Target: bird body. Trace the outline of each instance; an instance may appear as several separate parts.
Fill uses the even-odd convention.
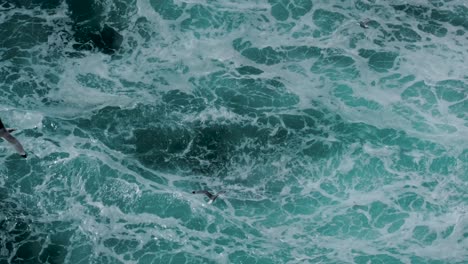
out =
[[[359,24],[361,27],[366,29],[369,28],[369,27],[368,23],[371,21],[369,19],[365,19],[365,20],[359,22]]]
[[[193,194],[205,194],[209,199],[208,204],[210,204],[214,202],[218,197],[221,194],[225,193],[225,191],[221,191],[214,195],[208,191],[206,190],[200,190],[196,191],[192,191]]]

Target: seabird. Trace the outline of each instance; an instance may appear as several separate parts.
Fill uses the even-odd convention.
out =
[[[220,194],[226,193],[224,192],[226,191],[221,191],[219,192],[215,195],[214,195],[208,191],[204,190],[200,190],[198,191],[192,191],[193,194],[205,194],[210,200],[209,199],[208,204],[210,204],[214,202]]]
[[[359,24],[361,27],[366,29],[369,28],[368,24],[370,21],[370,19],[366,19],[364,20],[359,22]]]
[[[9,133],[12,132],[16,130],[17,129],[9,129],[5,128],[0,118],[0,137],[2,137],[6,140],[11,144],[12,144],[18,153],[24,158],[28,157],[27,156],[27,154],[24,150],[20,142],[14,137]]]

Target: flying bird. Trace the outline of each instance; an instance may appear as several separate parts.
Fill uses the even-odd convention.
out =
[[[209,199],[208,204],[210,204],[214,202],[218,197],[221,194],[225,193],[225,191],[221,191],[214,195],[208,191],[206,190],[200,190],[196,191],[192,191],[193,194],[205,194]]]
[[[20,142],[14,137],[10,134],[12,132],[16,130],[17,129],[8,129],[4,127],[4,125],[0,118],[0,136],[10,143],[23,158],[27,158],[27,154],[24,150]]]
[[[366,19],[364,20],[359,22],[359,24],[361,27],[366,29],[369,28],[368,22],[369,24],[370,20],[371,19]]]

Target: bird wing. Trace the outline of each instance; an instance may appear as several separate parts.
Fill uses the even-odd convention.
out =
[[[220,191],[214,196],[217,197],[222,194],[226,193],[226,191]]]
[[[213,194],[212,194],[209,192],[205,190],[198,190],[200,191],[196,191],[192,192],[198,194],[201,193],[202,193],[208,196],[209,199],[212,199],[214,197]]]
[[[19,141],[14,137],[11,134],[7,133],[3,133],[2,137],[6,140],[11,144],[13,145],[17,152],[21,155],[25,155],[26,153],[23,148],[23,147]]]
[[[225,191],[221,191],[219,192],[215,195],[210,198],[210,202],[212,202],[218,198],[218,196],[225,193]]]

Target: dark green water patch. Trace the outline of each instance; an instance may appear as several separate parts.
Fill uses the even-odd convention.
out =
[[[54,9],[60,6],[60,4],[64,1],[62,0],[31,0],[27,1],[17,0],[5,0],[1,2],[0,3],[3,8],[22,8],[31,9],[39,7],[39,8],[44,9]]]
[[[49,73],[44,74],[35,71],[33,68],[29,67],[30,58],[28,58],[27,66],[10,59],[12,66],[5,66],[0,68],[0,102],[3,101],[8,104],[16,103],[18,105],[27,103],[36,104],[38,103],[37,98],[43,98],[52,90],[53,84],[50,84],[49,77],[50,77]]]
[[[176,128],[154,127],[152,128],[134,130],[135,150],[142,163],[148,166],[153,167],[173,169],[180,165],[195,162],[196,164],[196,159],[194,159],[189,156],[187,158],[185,151],[191,151],[190,146],[192,144],[193,137],[191,132],[183,128]],[[222,161],[222,156],[213,155],[212,166],[214,166],[221,159]],[[219,146],[219,151],[222,151],[222,146]]]
[[[347,123],[329,113],[313,109],[306,110],[307,114],[265,115],[261,112],[247,119],[234,119],[223,116],[213,119],[177,122],[178,112],[166,112],[164,107],[150,107],[141,105],[133,109],[105,108],[99,111],[88,120],[82,119],[77,124],[81,130],[91,134],[109,147],[134,156],[145,166],[161,171],[183,171],[211,176],[216,175],[223,177],[237,171],[242,165],[249,168],[250,184],[266,184],[253,179],[263,179],[265,175],[276,175],[279,171],[275,166],[268,166],[283,154],[294,155],[300,154],[301,159],[293,158],[286,160],[285,166],[295,175],[304,175],[308,172],[310,164],[341,154],[348,144],[367,142],[379,146],[397,146],[403,149],[411,149],[442,154],[446,151],[437,144],[408,136],[404,132],[392,129],[380,129],[361,123]],[[348,183],[343,181],[345,188],[364,190],[374,189],[382,184],[386,184],[391,177],[385,173],[384,164],[376,157],[369,160],[350,171],[343,179],[355,179]],[[304,141],[304,136],[314,135],[327,138],[327,134],[319,128],[325,126],[332,130],[337,140],[329,142],[318,139]],[[421,169],[424,164],[429,164],[428,160],[417,163],[397,163],[398,168],[414,170]],[[195,98],[186,94],[181,97],[182,105]],[[446,171],[441,167],[434,172],[441,173]],[[244,153],[248,153],[251,158],[246,159]]]
[[[346,19],[346,18],[347,17],[340,13],[327,10],[323,9],[318,9],[314,11],[313,16],[313,21],[316,26],[320,29],[320,34],[328,35],[332,33],[334,31],[340,26],[341,26]]]
[[[362,11],[366,11],[372,9],[373,5],[372,4],[376,2],[374,2],[361,0],[358,0],[354,1],[354,7],[358,10]]]
[[[64,263],[66,256],[68,252],[66,247],[60,245],[50,244],[43,250],[40,256],[40,259],[42,263],[51,263],[51,264],[55,263],[59,264],[60,263]]]
[[[233,253],[229,254],[229,257],[230,263],[235,263],[239,264],[246,263],[259,263],[263,264],[276,263],[271,258],[267,257],[259,257],[258,254],[254,254],[246,252],[247,251],[238,250]]]
[[[409,212],[415,211],[418,212],[432,212],[437,213],[441,210],[440,206],[432,204],[432,203],[425,201],[423,197],[413,192],[408,192],[401,194],[396,201],[396,204],[402,208],[402,210]]]
[[[410,136],[404,131],[393,129],[379,129],[373,126],[363,123],[343,123],[345,122],[334,125],[333,130],[337,135],[338,138],[344,142],[348,143],[353,142],[368,142],[380,146],[399,146],[403,151],[412,150],[429,151],[437,155],[441,155],[447,151],[442,145],[437,143]]]
[[[242,66],[237,68],[236,67],[237,72],[242,75],[258,75],[263,73],[264,71],[261,70],[252,66]]]
[[[345,80],[354,79],[359,76],[359,70],[355,67],[355,63],[354,59],[348,56],[340,54],[333,54],[336,52],[331,52],[331,54],[326,55],[322,55],[315,61],[310,70],[312,72],[316,74],[321,74],[328,77],[332,80]]]
[[[106,21],[111,25],[117,29],[122,29],[127,27],[128,23],[127,17],[134,15],[137,11],[137,0],[114,0],[107,14]]]
[[[344,238],[353,237],[358,239],[369,240],[376,238],[379,235],[378,232],[372,229],[366,216],[362,213],[349,209],[346,214],[338,215],[333,217],[329,222],[317,229],[317,232],[325,236],[339,237]]]
[[[401,211],[397,209],[379,201],[376,201],[369,205],[368,213],[371,217],[371,221],[374,226],[378,228],[385,228],[390,233],[396,232],[405,222],[405,219],[409,217],[409,214]]]
[[[416,256],[410,256],[411,264],[443,264],[447,262],[443,260],[441,260],[433,259],[420,257]],[[462,262],[452,262],[458,264],[462,264]]]
[[[431,14],[431,10],[429,7],[420,5],[404,4],[400,5],[392,5],[393,8],[398,11],[402,11],[409,15],[422,20],[427,20],[429,19]]]
[[[398,56],[399,55],[395,52],[379,52],[372,50],[359,49],[359,55],[364,58],[369,58],[368,63],[370,68],[378,72],[386,72],[391,69],[393,68],[395,60]]]
[[[259,201],[249,200],[233,200],[232,204],[236,205],[236,210],[235,212],[236,216],[254,217],[258,215],[263,215],[267,214],[278,207],[278,204],[268,199],[264,199]],[[279,194],[281,191],[281,189],[276,189],[268,188],[268,192],[269,191],[275,194]]]
[[[183,13],[186,6],[187,6],[186,2],[179,5],[174,2],[174,0],[150,0],[150,4],[154,9],[163,19],[170,20],[175,20],[180,17]]]
[[[408,87],[401,95],[402,99],[418,106],[423,110],[427,111],[435,107],[437,103],[437,99],[431,88],[432,87],[428,85],[423,81],[419,81]]]
[[[287,198],[284,205],[283,204],[283,209],[289,213],[295,215],[307,215],[312,214],[321,207],[329,205],[334,204],[334,201],[327,197],[322,195],[320,192],[314,192],[305,196],[294,196]]]
[[[389,184],[394,180],[395,176],[394,174],[387,172],[384,164],[382,160],[376,157],[361,154],[358,161],[356,161],[352,169],[347,173],[340,178],[342,184],[353,189],[364,192],[369,192],[378,189],[382,186]]]
[[[164,94],[162,97],[163,102],[166,104],[167,111],[170,112],[174,111],[184,113],[195,113],[203,111],[207,106],[206,101],[202,98],[197,97],[194,95],[177,90],[171,90]]]
[[[280,21],[284,21],[288,19],[289,17],[289,12],[283,2],[288,2],[286,1],[276,1],[273,0],[269,1],[271,5],[271,14],[276,20]]]
[[[36,210],[32,208],[22,208],[21,199],[15,201],[11,201],[7,198],[2,198],[0,202],[1,211],[0,216],[0,242],[2,249],[2,257],[11,259],[12,263],[63,263],[70,243],[70,239],[74,232],[74,227],[70,228],[70,222],[64,222],[58,221],[46,223],[37,221],[38,216]],[[45,234],[41,230],[49,230]]]
[[[135,157],[146,166],[158,170],[166,171],[183,170],[209,175],[225,175],[237,167],[254,165],[250,172],[252,177],[262,179],[264,174],[273,175],[277,169],[267,165],[282,153],[294,153],[303,152],[310,162],[324,159],[333,153],[341,151],[343,144],[336,142],[323,142],[319,140],[304,142],[303,137],[313,135],[328,136],[316,126],[331,125],[335,117],[329,117],[330,113],[325,113],[319,110],[309,109],[303,114],[268,114],[250,107],[244,109],[248,115],[242,117],[230,112],[221,111],[222,115],[211,118],[209,114],[211,111],[218,112],[219,108],[208,107],[200,97],[174,90],[163,94],[163,104],[157,107],[140,105],[131,109],[122,109],[118,107],[107,107],[98,111],[89,118],[73,121],[82,132],[98,139],[108,147]],[[179,115],[183,113],[198,115],[205,111],[208,119],[180,120]],[[254,85],[262,82],[249,80],[245,83]],[[245,160],[243,153],[250,153],[252,158]],[[284,100],[286,96],[278,94],[273,97]],[[239,79],[232,79],[233,83],[240,86]],[[200,88],[211,89],[206,85],[202,82]],[[225,95],[222,93],[212,99]],[[236,107],[245,107],[242,103]],[[215,103],[222,103],[219,98]],[[275,102],[273,98],[267,102]],[[199,103],[200,108],[195,107]],[[267,105],[269,107],[279,107]]]
[[[101,2],[93,0],[66,0],[69,9],[70,17],[73,21],[74,37],[77,43],[72,46],[78,50],[92,50],[95,48],[106,54],[112,54],[119,49],[123,40],[123,36],[117,31],[125,26],[121,25],[117,29],[110,25],[106,24],[106,18],[104,15],[105,6]]]
[[[418,42],[421,40],[421,36],[416,32],[409,27],[410,26],[398,25],[388,24],[387,26],[391,29],[393,34],[398,41],[403,42],[412,42],[410,43]]]
[[[76,76],[77,81],[81,84],[86,87],[93,88],[97,89],[103,92],[112,92],[115,88],[115,83],[111,80],[101,77],[95,74],[89,73],[84,75],[80,74]]]
[[[387,254],[379,254],[373,255],[361,254],[358,256],[354,257],[354,259],[355,263],[359,264],[376,263],[387,263],[398,264],[402,264],[405,263],[399,260],[399,259]]]
[[[137,249],[140,245],[139,241],[134,240],[122,239],[113,238],[109,238],[103,241],[103,245],[109,248],[119,255],[129,252],[132,252]]]
[[[405,12],[405,13],[422,21],[426,21],[432,24],[432,20],[443,22],[448,22],[454,26],[461,26],[468,30],[468,7],[459,5],[453,6],[451,10],[440,8],[444,4],[440,5],[435,5],[439,8],[431,8],[427,6],[408,4],[404,4],[402,5],[393,5],[392,7],[396,10]]]
[[[358,97],[353,95],[353,89],[350,87],[346,85],[339,85],[335,88],[334,93],[334,95],[338,98],[339,98],[347,105],[353,107],[363,107],[368,108],[374,110],[380,109],[381,108],[380,104],[372,100],[364,99],[366,98]]]
[[[429,33],[437,37],[441,37],[439,38],[445,37],[448,31],[448,30],[439,23],[430,21],[429,22],[422,24],[418,24],[418,29],[427,33]]]
[[[195,37],[199,37],[198,32],[202,30],[211,30],[222,28],[226,32],[231,32],[238,27],[244,23],[247,19],[245,14],[240,12],[233,12],[217,10],[216,8],[205,5],[200,5],[196,4],[191,7],[186,11],[190,17],[186,19],[181,22],[181,26],[183,30],[192,30],[196,33]],[[209,34],[209,31],[205,32]]]
[[[263,112],[273,109],[289,108],[294,106],[299,102],[299,98],[294,94],[288,91],[284,84],[280,81],[275,79],[232,78],[221,72],[204,77],[199,80],[193,80],[192,84],[196,87],[195,94],[208,100],[213,102],[217,106],[221,106],[226,107],[239,114],[245,114]]]
[[[461,101],[467,98],[468,98],[468,86],[465,82],[458,80],[444,80],[446,81],[441,81],[436,84],[435,89],[437,95],[439,99],[442,99],[448,102],[454,102]]]
[[[136,155],[141,162],[147,166],[160,169],[191,168],[197,171],[209,170],[209,172],[224,167],[230,158],[231,153],[239,143],[245,140],[265,137],[268,131],[263,132],[256,127],[246,124],[237,124],[233,123],[221,124],[190,123],[178,124],[173,121],[165,122],[163,116],[165,112],[155,108],[139,106],[135,109],[123,110],[119,108],[106,108],[100,111],[90,120],[80,120],[78,125],[81,129],[92,133],[110,147],[127,153]],[[140,116],[141,123],[130,120],[134,114]],[[105,124],[101,120],[106,120]]]
[[[137,214],[148,213],[156,215],[163,218],[172,218],[179,219],[186,222],[192,217],[191,212],[190,205],[185,202],[174,200],[172,194],[148,192],[144,192],[135,202],[135,205],[132,211]]]
[[[2,25],[0,28],[0,35],[2,36],[0,39],[0,46],[3,48],[11,48],[18,47],[24,49],[29,49],[33,47],[38,44],[47,43],[49,34],[53,33],[52,32],[52,28],[46,25],[46,20],[36,17],[32,17],[28,15],[24,14],[16,13],[10,17],[7,21],[2,21]]]
[[[416,226],[413,230],[413,238],[417,240],[421,243],[425,245],[430,245],[437,239],[437,235],[435,232],[431,231],[429,227],[428,226],[418,225],[420,226]]]
[[[343,147],[342,144],[335,142],[325,142],[318,140],[312,140],[304,144],[307,145],[301,149],[301,154],[305,155],[304,156],[312,158],[314,160],[318,160],[325,159],[329,158],[330,154],[335,154],[339,153],[342,147]]]
[[[433,159],[430,165],[429,170],[434,173],[438,173],[444,175],[449,175],[455,172],[455,171],[457,164],[457,159],[453,157],[449,156],[441,156],[434,159]]]
[[[271,7],[271,14],[276,20],[280,21],[284,21],[291,17],[294,19],[298,19],[308,13],[312,8],[312,0],[269,0]]]
[[[450,112],[454,114],[459,118],[461,118],[465,120],[468,120],[468,100],[464,100],[464,101],[454,104],[450,106],[449,107]]]
[[[435,85],[435,91],[438,98],[446,101],[452,103],[449,107],[449,112],[455,115],[459,118],[466,120],[468,120],[468,85],[462,81],[456,80],[447,80],[439,82]]]
[[[442,22],[448,22],[453,26],[457,27],[458,26],[463,27],[466,31],[468,28],[468,7],[459,5],[453,7],[454,11],[441,9],[433,9],[431,13],[431,19],[433,19]]]
[[[274,48],[270,46],[262,48],[253,47],[253,44],[249,41],[244,41],[240,38],[233,40],[233,45],[234,49],[241,53],[245,57],[257,63],[262,64],[270,65],[277,64],[283,62],[291,62],[300,61],[320,56],[321,49],[317,47],[309,46],[281,46],[277,48]]]

